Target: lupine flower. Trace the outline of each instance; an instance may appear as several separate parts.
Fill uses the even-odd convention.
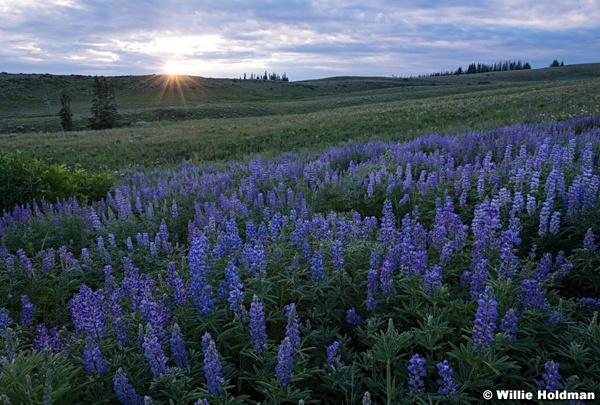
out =
[[[24,327],[28,327],[32,325],[34,313],[34,305],[30,301],[28,295],[22,295],[21,298],[22,308],[21,325]]]
[[[209,395],[218,396],[225,394],[222,386],[224,383],[221,370],[222,366],[217,353],[215,343],[208,331],[202,338],[202,345],[204,357],[204,365],[203,369],[206,377]]]
[[[277,356],[278,362],[275,368],[275,372],[276,378],[281,385],[285,386],[289,385],[292,373],[293,359],[294,347],[290,340],[290,338],[286,336],[282,342],[280,346],[279,351]]]
[[[42,261],[42,273],[46,273],[50,271],[54,265],[55,257],[54,249],[50,248],[46,253]]]
[[[101,290],[95,292],[82,283],[79,293],[75,294],[69,303],[76,332],[82,334],[90,336],[96,339],[101,339],[105,333],[104,304],[104,297]]]
[[[0,311],[0,333],[4,333],[5,332],[7,327],[11,326],[13,324],[13,320],[10,316],[9,311],[5,308],[1,308]]]
[[[542,374],[542,380],[538,381],[538,386],[539,390],[544,391],[548,391],[553,392],[561,389],[561,385],[558,381],[562,378],[559,372],[559,362],[549,361],[545,363],[545,373]]]
[[[84,361],[84,369],[90,373],[94,374],[98,377],[107,373],[108,373],[108,365],[104,362],[102,354],[99,345],[90,338],[88,338],[84,347],[83,359]]]
[[[361,324],[362,323],[362,319],[357,313],[355,309],[356,308],[351,308],[347,310],[346,316],[346,320],[349,324],[353,326],[357,326]]]
[[[393,280],[393,263],[390,258],[386,258],[383,263],[380,274],[381,290],[384,295],[390,295],[394,291]]]
[[[425,293],[428,297],[430,297],[438,293],[442,286],[442,276],[441,272],[442,270],[441,266],[436,264],[426,271],[423,277],[423,281]]]
[[[183,305],[187,304],[188,300],[188,292],[182,278],[177,271],[175,262],[168,262],[168,268],[167,281],[168,281],[173,291],[173,301],[178,305]]]
[[[257,295],[254,294],[250,309],[250,329],[252,338],[254,342],[254,350],[258,353],[260,353],[266,349],[267,345],[266,341],[267,339],[265,318],[263,304]]]
[[[327,364],[331,365],[335,368],[337,369],[340,365],[341,361],[341,356],[337,355],[337,350],[339,347],[339,343],[338,341],[334,341],[331,345],[327,347],[326,354],[327,352]]]
[[[288,320],[286,328],[286,337],[288,337],[294,351],[300,347],[301,342],[300,337],[299,320],[294,303],[290,303],[284,307],[286,316]]]
[[[530,307],[534,307],[543,310],[545,310],[549,305],[545,298],[545,289],[543,284],[535,280],[525,279],[518,288],[517,300],[521,302],[525,310]]]
[[[560,220],[561,212],[557,211],[554,211],[550,220],[549,228],[549,232],[554,235],[558,233],[560,225]]]
[[[5,264],[7,273],[12,273],[14,272],[14,268],[15,256],[10,254],[5,257]]]
[[[142,347],[147,360],[150,365],[154,378],[159,378],[163,375],[168,374],[169,370],[166,364],[168,360],[164,353],[164,351],[157,337],[154,333],[149,323],[146,327],[146,331]]]
[[[588,298],[579,298],[576,300],[581,308],[588,309],[595,311],[600,309],[600,299],[596,299],[587,297]]]
[[[30,278],[34,279],[35,277],[33,270],[33,264],[30,258],[28,257],[23,249],[17,249],[17,254],[20,260],[25,271]]]
[[[425,377],[427,373],[426,368],[425,370],[426,359],[419,354],[414,354],[411,358],[409,362],[410,363],[408,368],[409,372],[409,391],[412,395],[419,396],[424,394],[424,384],[423,377]]]
[[[172,352],[174,363],[175,361],[176,366],[185,371],[187,367],[191,364],[188,353],[186,349],[185,344],[181,330],[178,324],[176,322],[173,326],[172,334],[170,340],[171,354]]]
[[[516,310],[512,308],[507,311],[505,315],[502,319],[500,324],[500,328],[504,333],[508,339],[512,342],[516,341],[516,334],[519,330],[517,324],[518,320],[518,316],[516,314]]]
[[[311,259],[311,267],[310,265],[311,273],[311,280],[316,281],[324,280],[325,278],[324,273],[323,275],[324,270],[323,263],[323,255],[318,249],[313,255]]]
[[[344,266],[343,239],[336,239],[332,244],[332,254],[333,270],[337,272],[343,270]]]
[[[596,251],[595,236],[592,230],[592,228],[588,228],[584,238],[583,245],[584,249],[591,253],[593,253]]]
[[[444,361],[437,364],[438,372],[439,379],[437,380],[438,386],[438,394],[443,395],[450,398],[454,397],[456,389],[458,389],[458,385],[452,380],[452,376],[454,373],[453,369],[448,365],[448,361],[444,359]]]
[[[367,293],[366,306],[368,311],[373,311],[377,307],[378,303],[375,299],[376,294],[378,293],[379,285],[379,278],[377,270],[371,266],[367,275]]]
[[[478,308],[475,319],[474,324],[471,343],[475,348],[477,350],[482,353],[494,342],[494,334],[496,327],[496,321],[498,316],[497,307],[498,304],[495,299],[492,287],[488,286],[478,299]]]
[[[117,396],[118,400],[122,403],[126,405],[144,405],[144,400],[142,396],[136,393],[135,389],[133,387],[129,382],[125,373],[120,367],[116,373],[113,379],[114,386],[114,390]]]
[[[487,268],[488,260],[486,259],[480,258],[475,261],[474,259],[473,267],[474,266],[473,270],[470,274],[470,292],[472,300],[476,300],[479,298],[480,294],[484,292],[485,288],[485,283],[488,278],[488,272]]]

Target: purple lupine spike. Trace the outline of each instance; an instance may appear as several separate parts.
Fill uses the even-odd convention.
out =
[[[393,277],[394,265],[392,259],[388,257],[386,257],[381,268],[380,274],[381,290],[384,295],[389,295],[393,293],[394,289]]]
[[[436,264],[426,271],[423,277],[423,282],[425,294],[429,297],[431,297],[439,292],[442,286],[442,270],[441,266]]]
[[[593,253],[596,251],[595,236],[593,230],[592,232],[592,228],[588,228],[588,229],[585,235],[583,243],[583,248],[589,252],[589,253]]]
[[[498,317],[497,306],[499,305],[495,299],[494,292],[491,286],[488,286],[483,293],[479,296],[478,303],[478,309],[475,317],[471,343],[475,348],[478,351],[482,353],[486,351],[495,340],[494,337],[494,333],[496,329],[496,321]]]
[[[33,271],[33,264],[31,260],[27,255],[23,249],[18,249],[17,252],[17,256],[18,256],[25,271],[30,278],[33,279],[35,278],[35,275]]]
[[[125,405],[144,405],[144,398],[136,392],[132,385],[130,384],[126,375],[122,368],[119,368],[116,373],[113,379],[114,386],[114,390],[116,394],[119,401]]]
[[[453,369],[450,367],[447,360],[445,360],[437,364],[438,372],[439,377],[437,381],[438,385],[438,394],[444,395],[448,398],[454,398],[456,390],[458,389],[458,385],[452,380],[452,376],[454,373]]]
[[[203,369],[206,377],[208,390],[209,394],[216,396],[224,395],[223,385],[224,381],[221,370],[222,366],[216,349],[216,345],[211,335],[207,332],[202,338],[202,346],[204,357],[204,365]]]
[[[336,239],[332,244],[332,254],[333,270],[337,272],[344,270],[344,251],[343,253],[344,244],[343,239]]]
[[[316,281],[320,281],[325,279],[324,272],[323,260],[323,256],[320,250],[316,250],[311,259],[311,267],[310,265],[311,273],[311,280]]]
[[[561,389],[561,385],[559,381],[562,377],[559,372],[559,362],[549,361],[545,363],[545,373],[542,374],[542,380],[538,381],[538,386],[539,390],[552,392],[557,391]]]
[[[175,262],[168,262],[168,270],[167,279],[170,286],[173,291],[173,301],[178,305],[182,306],[188,303],[188,292],[182,278],[177,271]]]
[[[46,253],[42,261],[42,273],[46,273],[50,271],[54,265],[55,259],[55,252],[53,248],[50,248]]]
[[[5,258],[5,265],[7,273],[13,273],[14,271],[15,256],[11,254],[8,254]]]
[[[74,324],[77,333],[86,335],[97,339],[101,339],[105,333],[104,304],[104,296],[101,290],[94,292],[83,283],[80,288],[80,292],[75,294],[69,302],[69,306],[71,311]]]
[[[266,324],[263,305],[260,299],[257,295],[254,294],[250,309],[250,329],[252,338],[254,342],[254,349],[258,354],[267,349],[267,343]]]
[[[142,347],[147,360],[150,365],[151,370],[155,378],[157,379],[169,373],[169,369],[167,365],[168,358],[165,355],[161,344],[158,338],[154,333],[150,324],[147,324]]]
[[[167,344],[167,334],[166,329],[168,324],[172,317],[171,309],[166,298],[164,298],[159,302],[152,300],[151,297],[144,297],[141,301],[140,309],[146,323],[150,325],[154,334],[162,345]]]
[[[352,326],[359,326],[362,322],[362,318],[358,314],[355,309],[356,308],[351,308],[347,310],[346,315],[346,321]]]
[[[290,340],[290,338],[286,336],[282,342],[279,349],[277,357],[278,362],[275,368],[275,375],[277,380],[281,385],[286,386],[290,385],[292,372],[294,347]]]
[[[500,324],[500,328],[504,333],[508,339],[508,340],[512,342],[516,341],[516,334],[519,330],[517,325],[518,317],[514,308],[512,308],[507,311],[505,315],[502,319]]]
[[[83,357],[84,363],[84,369],[88,372],[94,374],[98,377],[108,373],[108,365],[104,361],[99,345],[90,338],[88,338],[84,347]]]
[[[294,302],[284,307],[285,316],[287,317],[286,335],[289,339],[294,351],[300,347],[301,340],[300,337],[299,319]]]
[[[334,341],[331,345],[327,347],[326,351],[327,357],[327,364],[328,364],[332,366],[336,369],[340,368],[341,362],[341,356],[337,354],[337,350],[338,350],[340,344],[338,341]]]
[[[9,327],[13,324],[13,320],[10,316],[9,311],[5,308],[1,308],[0,311],[0,334],[3,334],[6,330]]]
[[[473,263],[474,268],[470,275],[470,292],[472,300],[476,300],[479,298],[480,294],[484,292],[485,288],[485,283],[488,279],[488,269],[487,271],[488,260],[481,258]]]
[[[557,211],[554,211],[551,217],[549,225],[549,232],[554,235],[555,235],[559,232],[560,224],[560,220],[561,212]]]
[[[427,373],[425,366],[427,360],[419,354],[415,354],[410,359],[408,368],[409,374],[409,393],[415,396],[420,396],[424,394],[424,383],[423,378],[426,377]]]
[[[517,300],[521,302],[523,309],[531,307],[537,308],[543,310],[547,309],[549,305],[545,297],[545,289],[544,284],[536,280],[525,279],[518,288]]]
[[[246,310],[243,303],[245,296],[243,290],[242,292],[243,286],[237,268],[233,261],[229,261],[225,270],[225,275],[228,293],[228,301],[231,309],[237,317],[242,318],[245,316]]]
[[[191,363],[185,344],[181,330],[178,324],[176,322],[173,326],[170,342],[171,352],[176,366],[185,371]]]
[[[366,306],[368,311],[373,311],[377,307],[378,303],[375,298],[379,291],[379,276],[378,272],[376,268],[371,267],[367,275],[367,291]]]
[[[22,310],[21,321],[21,326],[26,328],[32,326],[33,322],[34,312],[34,305],[31,303],[28,295],[21,295]]]

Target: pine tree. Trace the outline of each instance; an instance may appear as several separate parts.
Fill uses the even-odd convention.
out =
[[[60,123],[63,131],[74,131],[73,115],[70,104],[71,104],[71,97],[64,88],[60,96],[60,101],[62,106],[58,114],[60,118]]]
[[[118,115],[117,108],[115,103],[114,90],[112,86],[108,84],[106,78],[102,77],[98,78],[97,75],[94,79],[93,90],[94,98],[91,110],[92,116],[89,123],[89,127],[92,129],[105,129],[117,127]]]

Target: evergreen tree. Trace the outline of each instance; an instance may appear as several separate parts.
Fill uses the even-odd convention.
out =
[[[105,77],[96,77],[94,79],[93,90],[94,98],[91,110],[92,116],[89,123],[89,127],[92,129],[105,129],[117,127],[118,115],[117,108],[115,102],[114,91],[113,87],[109,85]]]
[[[63,89],[60,96],[61,108],[57,115],[60,117],[60,123],[63,131],[74,131],[73,114],[71,108],[71,96],[67,93],[66,89]]]

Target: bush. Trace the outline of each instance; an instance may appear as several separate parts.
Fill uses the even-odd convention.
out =
[[[29,156],[20,151],[13,153],[0,153],[0,209],[11,210],[16,205],[25,204],[34,200],[43,200],[52,201],[72,197],[96,200],[104,197],[113,184],[112,175],[105,173],[92,174],[82,169],[70,170],[64,165],[55,164],[51,165],[40,160]]]

